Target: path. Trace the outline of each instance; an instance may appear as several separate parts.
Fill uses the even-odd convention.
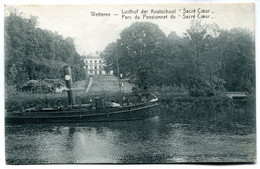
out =
[[[90,80],[87,87],[85,91],[87,93],[89,90],[92,84],[93,78],[91,75]]]

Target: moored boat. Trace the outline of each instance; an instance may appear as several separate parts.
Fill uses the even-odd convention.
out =
[[[6,112],[5,117],[6,123],[27,123],[34,122],[38,123],[49,122],[92,122],[111,121],[134,120],[138,120],[156,116],[156,108],[159,104],[158,99],[154,94],[150,93],[139,94],[134,96],[130,94],[124,103],[120,98],[118,101],[110,100],[105,100],[105,98],[99,97],[94,100],[94,101],[87,104],[76,105],[72,87],[71,71],[69,66],[65,66],[64,69],[65,75],[64,75],[66,83],[68,96],[69,106],[64,108],[58,101],[56,107],[41,108],[37,107],[33,107],[23,110],[11,112]],[[132,99],[129,98],[132,97]]]
[[[47,122],[89,122],[110,121],[133,120],[138,120],[156,116],[156,109],[155,109],[158,105],[157,98],[149,101],[142,103],[117,107],[112,107],[96,108],[98,107],[91,108],[91,105],[87,105],[86,107],[74,106],[70,108],[67,108],[67,110],[55,108],[51,108],[39,110],[35,110],[29,111],[28,109],[24,111],[20,112],[7,112],[5,119],[7,123],[12,123],[35,122],[40,122],[38,123]]]

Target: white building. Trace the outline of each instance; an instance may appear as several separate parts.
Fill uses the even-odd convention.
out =
[[[95,54],[92,53],[90,54],[86,56],[85,55],[84,61],[85,65],[84,67],[86,70],[87,74],[92,75],[100,75],[113,74],[113,71],[110,71],[106,72],[104,68],[105,66],[103,59],[101,58],[99,53],[95,53]]]

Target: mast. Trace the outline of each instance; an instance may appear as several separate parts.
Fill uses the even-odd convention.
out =
[[[116,46],[116,52],[117,66],[118,81],[120,93],[120,101],[119,99],[121,107],[122,105],[122,90],[121,87],[122,89],[121,77],[120,76],[119,65],[118,61],[119,63],[118,58],[118,47],[120,43],[120,41],[121,40],[117,39]]]

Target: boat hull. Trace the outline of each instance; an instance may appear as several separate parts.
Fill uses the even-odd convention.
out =
[[[109,108],[103,109],[87,110],[81,109],[61,111],[39,112],[34,112],[12,113],[8,113],[5,118],[6,123],[42,123],[47,122],[45,123],[52,122],[50,123],[57,122],[89,122],[116,121],[120,121],[139,120],[152,117],[157,115],[157,109],[158,103],[151,104],[141,104],[133,106],[129,106],[117,108]]]

